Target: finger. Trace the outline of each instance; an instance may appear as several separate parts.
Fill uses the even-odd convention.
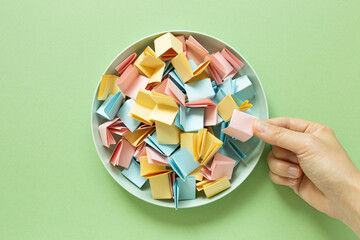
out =
[[[310,121],[301,119],[284,117],[279,117],[281,118],[275,118],[264,120],[265,121],[270,124],[273,125],[280,127],[286,128],[294,131],[301,132],[305,132],[306,130],[312,122]]]
[[[264,141],[270,144],[278,146],[284,148],[293,152],[296,154],[300,154],[305,147],[306,147],[304,143],[308,142],[309,135],[291,130],[285,128],[272,125],[263,120],[256,120],[253,127],[254,134]]]
[[[270,171],[269,172],[269,176],[272,181],[276,184],[288,186],[295,186],[299,181],[298,179],[282,177],[275,174]]]
[[[298,159],[295,153],[292,152],[283,148],[277,146],[273,146],[272,149],[273,155],[277,158],[283,160],[287,160],[294,163],[298,163]]]
[[[267,157],[267,161],[270,169],[273,173],[282,177],[293,178],[298,178],[302,175],[302,171],[298,164],[291,163],[291,162],[278,159],[273,155],[272,151],[270,151]]]

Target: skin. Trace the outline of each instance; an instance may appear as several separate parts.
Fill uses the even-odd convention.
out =
[[[276,118],[265,120],[257,120],[254,124],[253,130],[255,135],[266,142],[272,145],[272,149],[267,156],[267,161],[270,169],[269,174],[270,178],[274,183],[288,186],[294,190],[299,196],[309,204],[318,210],[334,218],[341,220],[347,225],[360,237],[360,172],[356,167],[336,137],[332,129],[324,125],[300,119],[290,118]]]

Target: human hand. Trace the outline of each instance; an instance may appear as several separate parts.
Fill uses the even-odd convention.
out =
[[[350,227],[360,236],[360,173],[346,152],[337,139],[333,131],[328,127],[321,124],[299,119],[291,118],[276,118],[267,120],[259,120],[254,123],[254,134],[266,142],[273,145],[272,150],[268,153],[267,158],[270,170],[269,175],[272,181],[277,184],[286,185],[290,187],[302,198],[313,207],[330,216],[341,220]]]

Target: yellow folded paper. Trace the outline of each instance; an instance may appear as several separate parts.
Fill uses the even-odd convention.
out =
[[[178,106],[176,102],[173,98],[166,95],[160,94],[161,93],[152,92],[152,99],[156,104],[156,105],[153,110],[149,117],[150,117],[152,121],[155,121],[163,123],[168,125],[172,125],[176,117],[177,113],[179,110]]]
[[[253,105],[249,103],[249,100],[247,100],[242,103],[242,104],[239,108],[239,110],[244,112],[253,106]]]
[[[210,59],[208,59],[197,67],[193,72],[190,65],[190,64],[184,53],[179,53],[178,55],[171,60],[171,62],[179,76],[184,83],[188,82],[194,79],[199,80],[204,79],[199,77],[197,77],[201,75],[209,64],[210,63]]]
[[[150,177],[149,176],[150,188],[151,186],[152,195],[153,199],[171,199],[172,197],[170,184],[169,173],[165,173],[157,175]]]
[[[181,130],[174,125],[175,124],[169,125],[159,122],[155,122],[156,130],[157,140],[159,144],[178,144],[180,140],[180,134]]]
[[[218,113],[225,122],[227,122],[231,119],[234,109],[239,109],[238,105],[237,105],[230,94],[227,94],[222,100],[221,102],[217,104],[217,109]]]
[[[155,49],[156,55],[157,58],[162,57],[170,58],[175,56],[180,53],[183,52],[183,43],[172,34],[171,33],[167,33],[163,35],[154,40]]]
[[[154,92],[148,91],[144,89],[140,89],[133,105],[130,110],[128,115],[133,118],[149,125],[152,125],[154,121],[160,122],[168,125],[172,125],[176,117],[177,113],[179,109],[176,102],[172,97]]]
[[[161,82],[163,73],[165,68],[165,63],[161,60],[157,58],[156,57],[155,52],[149,47],[148,46],[136,60],[134,64],[139,71],[144,75],[150,79],[149,83],[157,83]]]
[[[197,190],[204,190],[204,192],[207,198],[209,198],[231,187],[231,184],[228,178],[226,176],[224,177],[219,179],[215,181],[206,180],[198,183],[196,184]]]
[[[117,85],[116,83],[119,78],[118,76],[114,75],[103,75],[101,80],[98,92],[98,100],[105,100],[108,96],[110,94],[114,95],[120,91],[120,89]]]
[[[153,128],[139,129],[135,130],[134,132],[130,132],[126,133],[123,137],[125,137],[128,141],[129,143],[135,147],[138,147],[146,139],[148,135],[153,133],[155,130],[155,128],[151,127]]]
[[[199,155],[197,149],[197,143],[198,133],[187,132],[185,133],[181,133],[180,136],[180,145],[181,149],[187,147],[193,155],[194,157],[194,161],[198,161],[199,157]]]
[[[201,146],[198,152],[201,159],[201,160],[200,164],[203,165],[207,164],[215,154],[220,148],[222,146],[223,142],[217,138],[212,134],[205,129],[203,130],[205,131],[201,130],[199,132],[200,136],[198,136],[198,147],[199,145]]]
[[[188,175],[189,176],[194,176],[197,182],[198,181],[203,181],[203,174],[201,170],[202,166],[200,166],[193,171],[193,172]]]
[[[140,89],[138,93],[134,103],[130,110],[129,114],[128,115],[133,118],[137,120],[145,123],[149,125],[150,125],[154,124],[150,117],[150,115],[155,107],[157,103],[153,100],[152,96],[152,92],[148,91],[144,89]]]
[[[160,174],[166,173],[170,173],[172,171],[166,169],[166,166],[162,165],[152,164],[148,162],[147,156],[140,156],[140,175],[145,178],[148,178],[153,177]]]

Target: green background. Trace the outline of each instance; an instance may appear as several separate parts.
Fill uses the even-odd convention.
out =
[[[287,187],[274,185],[268,178],[268,168],[263,157],[249,178],[232,193],[217,202],[201,207],[176,211],[151,205],[132,196],[114,181],[104,168],[93,145],[90,127],[90,111],[92,98],[100,76],[114,57],[131,43],[154,32],[175,29],[185,29],[203,32],[219,38],[233,46],[251,63],[262,81],[268,100],[271,117],[288,116],[309,119],[331,126],[357,166],[360,167],[359,126],[360,110],[359,106],[360,20],[360,0],[328,1],[323,0],[221,1],[69,1],[37,1],[0,0],[0,71],[1,85],[0,192],[0,239],[136,239],[293,239],[356,239],[355,234],[342,223],[318,212],[304,202]]]

